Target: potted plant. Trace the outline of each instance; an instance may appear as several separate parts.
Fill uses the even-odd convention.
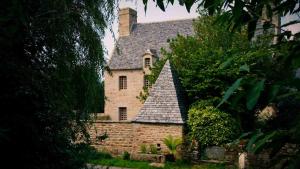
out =
[[[170,135],[166,137],[163,142],[164,142],[164,144],[168,147],[169,151],[169,153],[164,155],[166,156],[165,157],[166,161],[169,161],[174,162],[176,157],[177,149],[178,146],[182,144],[182,142],[181,138],[174,138],[174,137]]]

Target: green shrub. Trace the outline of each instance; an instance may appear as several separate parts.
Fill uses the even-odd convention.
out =
[[[174,138],[173,136],[169,135],[168,137],[167,135],[167,139],[166,137],[163,142],[164,142],[164,143],[168,148],[170,152],[170,154],[171,154],[175,155],[176,153],[176,148],[182,143],[182,139],[178,138]]]
[[[211,106],[208,106],[204,108],[200,108],[196,105],[193,105],[189,111],[189,115],[188,124],[190,128],[192,138],[197,140],[200,146],[207,146],[220,145],[232,141],[239,133],[239,129],[238,124],[235,119],[233,119],[230,115]]]
[[[140,149],[141,153],[145,153],[143,154],[147,153],[147,146],[145,144],[141,144],[143,145],[140,145]]]
[[[130,160],[130,153],[126,151],[125,150],[122,156],[122,159],[125,160]]]
[[[149,148],[150,146],[150,153],[153,154],[158,154],[158,152],[157,148],[154,144],[150,144]]]

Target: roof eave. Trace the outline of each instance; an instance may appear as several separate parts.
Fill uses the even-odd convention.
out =
[[[168,124],[179,125],[183,125],[186,123],[184,122],[165,122],[159,121],[161,122],[157,121],[147,121],[137,120],[133,120],[132,123],[136,123],[151,124]]]
[[[143,70],[142,67],[140,68],[110,68],[110,70],[116,70],[120,71],[125,70]]]

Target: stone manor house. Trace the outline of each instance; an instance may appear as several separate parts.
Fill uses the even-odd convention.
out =
[[[111,120],[101,121],[94,122],[94,127],[91,131],[92,139],[106,134],[108,138],[101,140],[96,140],[94,145],[97,149],[110,152],[113,154],[121,154],[126,151],[132,154],[139,153],[141,145],[154,145],[163,151],[168,150],[163,143],[163,139],[170,135],[177,137],[183,137],[184,127],[186,116],[186,110],[184,102],[182,90],[180,88],[180,83],[172,69],[172,65],[167,61],[162,70],[155,84],[151,87],[149,95],[144,104],[137,98],[144,87],[150,87],[148,82],[146,76],[150,74],[153,63],[161,58],[160,49],[163,48],[168,49],[168,40],[174,38],[179,34],[184,36],[193,34],[192,19],[147,23],[137,23],[137,12],[130,8],[126,8],[119,11],[119,38],[112,56],[108,64],[110,72],[106,71],[104,74],[105,78],[105,96],[106,98],[104,115],[110,116]]]

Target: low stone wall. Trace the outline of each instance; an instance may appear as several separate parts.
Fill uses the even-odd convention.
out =
[[[214,146],[210,147],[207,147],[204,151],[202,155],[202,157],[200,157],[200,150],[196,149],[195,149],[192,151],[185,152],[188,156],[185,158],[191,160],[191,162],[196,163],[210,162],[213,163],[224,163],[233,165],[237,164],[238,160],[238,151],[234,149],[226,148],[218,146]]]
[[[164,138],[165,138],[169,135],[171,135],[176,138],[182,138],[183,134],[183,127],[182,125],[168,124],[159,124],[139,123],[133,123],[134,132],[133,143],[133,147],[134,153],[138,153],[140,150],[140,146],[143,144],[147,145],[154,144],[155,146],[159,146],[161,147],[161,151],[164,152],[168,151],[168,149],[164,143],[163,142]]]
[[[160,146],[162,152],[168,151],[167,147],[163,144],[163,139],[170,135],[174,136],[172,137],[182,138],[183,134],[183,125],[169,124],[161,124],[139,123],[124,122],[102,121],[95,121],[91,126],[89,130],[93,146],[97,149],[101,151],[105,151],[110,153],[115,156],[120,155],[125,151],[129,152],[134,157],[140,153],[140,148],[142,144],[149,146],[151,144],[156,146]]]
[[[130,152],[132,152],[133,134],[133,127],[132,123],[126,122],[121,122],[101,121],[97,121],[92,124],[92,125],[89,130],[92,142],[92,145],[97,149],[101,151],[109,152],[113,155],[117,155],[121,154],[125,151]],[[105,135],[106,133],[107,137],[108,138],[101,137],[104,138],[102,141],[100,137]]]

